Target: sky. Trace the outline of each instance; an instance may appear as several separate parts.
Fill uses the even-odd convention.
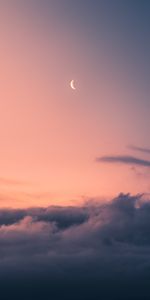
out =
[[[150,106],[149,98],[150,94],[150,38],[149,34],[150,18],[150,2],[145,0],[128,0],[124,1],[114,0],[89,1],[55,0],[11,0],[0,0],[0,37],[1,41],[0,70],[0,138],[1,151],[0,160],[0,193],[1,207],[14,207],[45,206],[49,204],[74,205],[78,204],[86,198],[108,198],[121,193],[150,193],[150,145],[149,136],[150,120],[149,116]],[[70,83],[73,78],[77,90],[71,90]]]
[[[149,130],[150,126],[150,58],[150,0],[0,0],[0,291],[1,299],[26,300],[84,300],[150,300],[150,295],[150,154]],[[75,89],[72,89],[70,83],[73,79]]]

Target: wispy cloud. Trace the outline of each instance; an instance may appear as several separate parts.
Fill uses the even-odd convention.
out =
[[[6,178],[0,177],[0,185],[7,185],[16,186],[20,185],[18,186],[23,185],[28,185],[31,183],[23,181],[9,178]]]
[[[97,157],[96,160],[97,162],[102,163],[102,162],[105,163],[111,163],[116,164],[121,163],[119,164],[136,165],[146,167],[150,167],[150,161],[148,160],[146,160],[132,156],[126,155],[115,155],[117,156],[113,155],[115,156],[107,156]]]
[[[132,150],[144,153],[150,154],[150,148],[146,148],[140,147],[133,145],[128,145],[127,148]]]

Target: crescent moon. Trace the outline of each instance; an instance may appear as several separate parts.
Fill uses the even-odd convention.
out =
[[[71,80],[70,85],[73,90],[76,90],[74,83],[74,80]]]

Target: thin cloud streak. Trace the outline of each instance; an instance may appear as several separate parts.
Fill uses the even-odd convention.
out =
[[[98,157],[96,158],[96,162],[103,163],[110,163],[117,164],[121,163],[119,164],[136,165],[146,167],[150,167],[150,161],[148,160],[141,159],[133,156],[125,155],[118,155],[114,156],[106,156]]]
[[[4,185],[8,186],[6,185],[17,186],[26,185],[30,185],[31,183],[24,181],[18,180],[7,178],[0,177],[0,185]]]
[[[132,145],[128,145],[127,148],[132,150],[144,153],[149,154],[150,154],[150,148],[145,148]]]

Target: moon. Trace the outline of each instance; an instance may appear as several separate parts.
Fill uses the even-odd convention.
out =
[[[76,90],[74,83],[74,80],[71,80],[70,85],[70,87],[74,90]]]

